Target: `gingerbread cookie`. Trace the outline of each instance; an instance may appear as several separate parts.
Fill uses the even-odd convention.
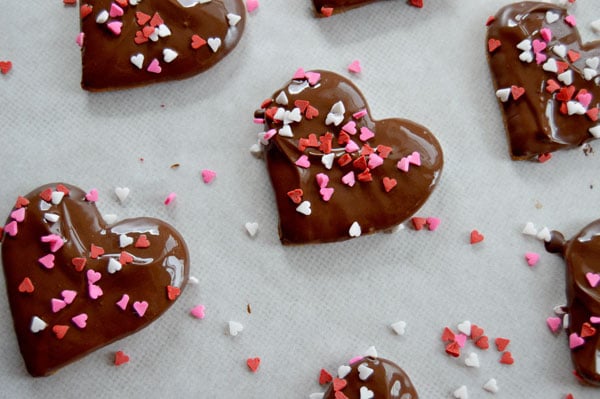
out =
[[[324,71],[305,72],[300,69],[287,84],[262,104],[262,108],[254,115],[265,123],[266,130],[259,135],[264,148],[266,162],[274,189],[280,218],[279,231],[282,244],[333,242],[392,228],[411,216],[427,199],[439,180],[443,164],[442,149],[435,137],[423,126],[405,119],[374,120],[365,101],[357,87],[349,80],[332,72]]]
[[[29,373],[34,376],[45,376],[103,346],[137,331],[156,319],[171,306],[187,282],[189,266],[188,253],[184,240],[174,228],[159,220],[151,218],[127,219],[109,226],[105,224],[96,207],[97,192],[93,190],[87,193],[74,186],[59,183],[45,185],[18,199],[5,225],[2,246],[2,260],[10,305],[20,349]]]
[[[547,3],[533,2],[522,2],[509,5],[501,9],[489,23],[486,42],[486,50],[497,97],[501,108],[510,148],[510,156],[516,160],[535,158],[556,150],[575,147],[600,136],[600,125],[598,118],[600,103],[600,41],[583,44],[576,28],[575,18],[564,9]]]
[[[572,358],[577,376],[588,384],[600,386],[600,330],[600,286],[600,220],[596,220],[585,228],[570,240],[566,241],[561,233],[552,231],[550,241],[546,243],[546,248],[549,252],[558,253],[563,256],[567,264],[566,273],[566,287],[567,305],[565,309],[569,319],[564,323],[568,334]]]
[[[150,83],[187,78],[202,72],[220,61],[236,46],[242,35],[245,24],[245,9],[242,0],[201,0],[195,1],[157,0],[85,0],[81,2],[81,33],[78,39],[82,47],[82,87],[87,90],[96,91],[119,89],[144,85]]]

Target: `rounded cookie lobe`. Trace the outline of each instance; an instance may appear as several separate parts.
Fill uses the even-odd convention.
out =
[[[561,253],[566,262],[566,282],[567,310],[569,317],[569,321],[567,330],[573,363],[578,377],[588,384],[600,386],[600,220],[597,220],[587,226],[569,241],[565,241],[561,233],[553,231],[551,235],[551,240],[545,244],[548,252]]]
[[[320,70],[306,72],[299,70],[291,81],[273,95],[255,115],[265,121],[266,131],[260,136],[279,211],[279,233],[283,244],[317,243],[338,241],[393,228],[416,212],[427,199],[438,182],[443,164],[442,149],[435,137],[424,127],[412,121],[394,118],[377,121],[372,118],[367,104],[357,87],[349,80],[332,72]]]
[[[22,355],[29,373],[34,376],[45,376],[103,346],[143,328],[167,310],[184,288],[188,279],[189,259],[187,247],[181,235],[171,226],[157,219],[145,217],[125,220],[107,226],[95,206],[96,195],[64,183],[55,183],[40,187],[18,200],[6,223],[12,226],[2,237],[2,260],[14,326]]]

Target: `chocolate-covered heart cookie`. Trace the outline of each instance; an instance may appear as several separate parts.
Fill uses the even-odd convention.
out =
[[[575,18],[562,8],[548,3],[532,2],[520,2],[503,7],[491,21],[487,33],[486,50],[497,97],[500,103],[512,159],[528,159],[561,149],[578,146],[593,138],[600,137],[600,125],[598,118],[600,99],[600,41],[583,44],[576,28]]]
[[[313,0],[315,10],[319,13],[323,15],[330,15],[333,13],[341,12],[349,9],[377,1],[379,0]],[[423,0],[406,0],[405,2],[411,5],[419,8],[423,7]]]
[[[82,48],[82,88],[92,91],[112,90],[143,85],[150,83],[186,78],[202,72],[221,60],[235,47],[242,35],[245,23],[245,9],[242,0],[213,0],[207,1],[159,0],[82,0],[80,9],[82,34],[79,38]]]
[[[410,379],[403,369],[390,360],[369,356],[361,359],[355,359],[351,365],[342,365],[338,370],[338,375],[329,386],[323,397],[325,399],[361,399],[368,398],[391,399],[418,399],[418,395]]]
[[[142,328],[160,316],[176,299],[187,282],[189,265],[187,248],[182,237],[173,227],[159,220],[151,218],[128,219],[109,226],[105,224],[96,207],[97,192],[86,193],[76,187],[66,184],[49,184],[36,189],[24,197],[19,197],[5,225],[2,246],[2,260],[14,326],[22,355],[29,373],[34,376],[45,376],[97,349]]]
[[[443,164],[442,150],[436,139],[425,127],[405,119],[374,120],[358,88],[349,80],[332,72],[298,70],[291,81],[262,104],[262,109],[255,114],[265,121],[266,131],[259,135],[264,148],[266,161],[274,190],[280,218],[279,232],[282,244],[294,244],[338,241],[391,228],[408,218],[426,201],[439,179]]]
[[[565,322],[573,361],[577,375],[588,384],[600,386],[600,220],[597,220],[587,226],[572,239],[567,242],[561,233],[555,231],[551,232],[551,239],[546,244],[546,249],[550,252],[562,254],[566,262],[566,289],[568,322]]]

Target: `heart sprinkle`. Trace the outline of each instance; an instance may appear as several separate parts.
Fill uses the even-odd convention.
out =
[[[22,293],[30,293],[34,292],[35,289],[33,284],[30,278],[29,277],[25,277],[19,285],[18,287],[18,291]]]
[[[116,303],[117,306],[123,310],[126,310],[127,306],[129,302],[129,295],[125,294],[124,293],[120,300]]]
[[[539,260],[540,256],[539,254],[532,252],[527,252],[525,255],[525,259],[527,263],[529,266],[533,266],[537,264]]]
[[[321,369],[320,371],[319,378],[319,384],[322,385],[332,382],[333,379],[331,374],[326,370],[325,369]]]
[[[483,386],[483,389],[489,392],[493,393],[497,393],[499,390],[496,379],[492,378],[486,382]]]
[[[135,311],[139,317],[143,317],[145,314],[149,306],[148,302],[144,301],[137,301],[133,303],[133,307]]]
[[[164,201],[165,206],[166,205],[169,205],[176,199],[177,195],[176,193],[172,192],[171,193],[170,192]]]
[[[241,332],[243,331],[244,327],[241,323],[234,321],[229,321],[228,326],[229,334],[232,336],[236,336]]]
[[[51,328],[54,333],[56,337],[56,338],[60,340],[64,338],[70,327],[66,325],[55,325]]]
[[[259,7],[259,3],[258,0],[246,0],[246,8],[248,12],[248,13],[252,13],[254,11]]]
[[[359,60],[354,60],[348,67],[348,71],[352,73],[358,74],[359,73],[362,71],[362,67]]]
[[[353,222],[349,230],[349,235],[354,238],[359,237],[362,233],[361,226],[356,222],[357,221]]]
[[[39,332],[45,329],[48,325],[47,323],[37,316],[33,316],[31,320],[30,327],[30,329],[34,334]]]
[[[512,356],[511,352],[507,351],[502,354],[500,359],[500,363],[508,365],[510,365],[514,364],[514,360]]]
[[[470,244],[476,244],[484,240],[484,236],[481,234],[476,230],[472,230],[470,234]]]
[[[453,392],[453,394],[454,398],[459,399],[468,399],[468,391],[466,386],[464,385],[461,386]]]
[[[505,338],[499,337],[495,339],[495,344],[497,348],[498,351],[503,352],[506,348],[510,342],[510,340]]]
[[[551,332],[556,333],[560,330],[562,323],[562,322],[561,318],[557,317],[547,317],[546,322]]]
[[[46,269],[50,269],[54,268],[54,266],[55,256],[52,254],[48,254],[38,259],[38,262],[43,265]]]
[[[195,318],[200,319],[204,319],[205,317],[205,306],[203,305],[197,305],[190,310],[190,314]]]
[[[256,373],[258,370],[261,361],[260,357],[253,357],[255,358],[251,358],[247,359],[246,363],[248,368],[253,372]]]
[[[87,325],[88,316],[85,312],[75,316],[71,318],[71,320],[75,326],[76,326],[80,329],[84,329]]]
[[[212,182],[215,178],[216,176],[216,172],[212,170],[207,169],[203,169],[201,172],[202,180],[203,178],[204,183],[208,184]]]
[[[592,288],[596,288],[600,283],[600,274],[596,273],[588,272],[585,275],[587,280],[589,284]]]
[[[404,321],[399,321],[389,325],[396,334],[401,336],[405,334],[406,327],[407,323]]]
[[[122,351],[117,351],[115,354],[114,360],[114,364],[115,366],[119,366],[123,364],[128,363],[130,359],[131,358]]]

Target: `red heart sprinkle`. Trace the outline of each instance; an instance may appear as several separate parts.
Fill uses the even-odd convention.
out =
[[[590,108],[586,113],[590,120],[594,121],[594,122],[598,120],[599,109],[596,107],[592,108]]]
[[[511,365],[514,363],[514,360],[511,353],[507,351],[502,354],[500,361],[500,363],[504,364]]]
[[[446,346],[445,351],[447,354],[457,358],[458,357],[460,356],[460,347],[458,343],[456,342],[451,342]]]
[[[125,363],[129,362],[130,359],[128,355],[127,355],[122,351],[118,351],[115,353],[114,364],[115,366],[119,366]]]
[[[139,248],[148,248],[150,245],[150,243],[145,234],[141,234],[136,241],[136,242],[134,245],[134,247]]]
[[[308,145],[306,146],[313,147],[318,147],[318,142],[316,134],[311,133],[308,137]]]
[[[332,381],[332,375],[324,369],[321,369],[319,377],[319,384],[322,384],[320,385],[326,384]]]
[[[56,191],[62,192],[65,196],[68,196],[70,192],[70,191],[67,187],[62,184],[58,184],[56,187]]]
[[[363,170],[367,168],[367,164],[366,157],[362,155],[353,161],[353,167],[360,170]]]
[[[63,339],[69,329],[69,326],[65,325],[55,325],[51,328],[54,333],[57,339]]]
[[[87,4],[83,4],[80,8],[80,18],[83,19],[87,17],[88,15],[92,13],[93,8],[91,5]]]
[[[150,25],[153,27],[157,27],[164,24],[164,22],[160,16],[158,12],[155,12],[150,22]]]
[[[474,324],[472,324],[471,329],[471,333],[470,335],[471,339],[476,341],[479,338],[484,335],[484,330],[478,326]]]
[[[485,25],[488,26],[490,26],[495,20],[495,16],[489,16],[487,20]]]
[[[321,7],[320,11],[323,16],[325,17],[329,17],[333,14],[333,10],[335,10],[331,7]]]
[[[252,372],[256,372],[258,370],[261,360],[259,357],[254,357],[256,358],[251,358],[247,359],[247,363],[246,361],[248,367]]]
[[[560,88],[560,84],[554,80],[552,79],[548,79],[546,82],[546,91],[550,93],[554,93],[554,92],[559,90]]]
[[[573,86],[567,86],[569,87],[564,87],[560,89],[558,95],[557,93],[556,98],[557,100],[565,102],[570,101],[575,93],[575,87]]]
[[[269,105],[273,103],[273,100],[269,98],[270,99],[266,99],[261,103],[260,108],[262,109],[266,109]]]
[[[12,68],[12,62],[10,61],[0,61],[0,72],[3,74],[7,74]]]
[[[125,251],[120,252],[119,261],[122,265],[128,264],[133,262],[133,260],[134,260],[132,255]]]
[[[32,293],[34,290],[34,286],[30,278],[29,277],[25,277],[18,287],[19,292],[24,293]]]
[[[50,188],[48,188],[46,189],[40,193],[40,196],[44,201],[49,202],[51,201],[52,195],[52,189]]]
[[[372,147],[367,144],[364,144],[360,151],[361,155],[363,155],[367,156],[373,154],[375,151]]]
[[[540,154],[538,157],[538,162],[542,163],[546,162],[552,158],[552,154],[550,153],[546,153],[544,154]]]
[[[369,182],[373,180],[372,176],[369,169],[365,169],[364,171],[359,174],[358,175],[357,177],[359,181],[364,182]]]
[[[336,378],[334,379],[333,380],[333,387],[334,391],[340,391],[344,389],[347,385],[347,381],[344,379]]]
[[[349,399],[343,392],[339,391],[337,391],[336,393],[335,391],[334,399]]]
[[[422,8],[423,6],[423,0],[410,0],[410,5],[414,6],[418,8]]]
[[[347,144],[350,140],[350,136],[345,132],[344,131],[340,131],[338,135],[338,144],[343,145]]]
[[[15,204],[15,208],[19,209],[19,208],[28,206],[30,202],[25,198],[21,196],[19,196]]]
[[[76,257],[71,259],[72,264],[75,268],[76,271],[81,272],[84,268],[86,264],[87,261],[86,258]]]
[[[307,109],[306,110],[305,115],[306,119],[310,120],[318,116],[319,116],[319,110],[314,107],[309,105]]]
[[[145,38],[149,38],[155,31],[155,27],[151,26],[144,26],[142,29],[142,33]]]
[[[470,234],[470,242],[471,244],[475,244],[480,242],[484,240],[484,236],[481,234],[476,230],[472,230]]]
[[[274,117],[277,112],[277,107],[274,106],[269,108],[265,110],[265,117],[270,120],[275,120]]]
[[[397,184],[397,180],[393,178],[384,177],[383,180],[383,182],[384,188],[386,192],[390,192]]]
[[[151,16],[142,12],[139,12],[139,11],[135,13],[137,24],[140,26],[144,26],[151,18]]]
[[[581,338],[591,337],[592,336],[596,334],[596,329],[593,327],[592,327],[590,323],[586,322],[582,324],[581,335],[580,333]]]
[[[512,87],[511,85],[511,93],[512,95],[514,100],[516,100],[522,96],[525,92],[525,89],[522,87],[517,86],[513,85]]]
[[[490,38],[488,41],[488,50],[490,53],[495,51],[495,50],[501,46],[501,44],[502,44],[500,40],[494,38]]]
[[[148,41],[149,39],[146,37],[144,35],[142,31],[136,31],[134,41],[137,45],[142,44]]]
[[[557,74],[560,74],[564,72],[569,68],[569,64],[565,62],[561,61],[557,61],[556,63],[557,65]]]
[[[578,52],[571,50],[569,50],[567,54],[569,59],[572,63],[576,62],[580,57],[580,55]]]
[[[104,249],[101,247],[91,244],[90,257],[93,259],[97,259],[97,258],[105,253]]]
[[[310,103],[309,102],[309,101],[299,99],[294,101],[294,105],[300,109],[301,113],[303,113],[304,114],[306,110]]]
[[[343,167],[344,166],[348,165],[351,161],[352,163],[352,157],[348,154],[343,154],[337,161],[339,165]]]
[[[376,148],[376,150],[379,154],[381,158],[385,159],[388,157],[392,150],[392,148],[388,146],[382,145],[378,145]]]
[[[296,189],[292,190],[287,193],[288,197],[292,200],[292,202],[296,204],[300,204],[302,200],[303,192],[303,190],[301,189]]]
[[[180,288],[171,286],[172,285],[168,285],[167,288],[167,296],[169,300],[173,301],[179,296],[181,292]]]
[[[413,217],[411,220],[415,229],[419,231],[423,229],[423,228],[426,224],[426,218],[420,217]],[[454,339],[454,335],[453,333],[453,338],[451,339]]]
[[[499,352],[503,352],[510,342],[510,340],[508,339],[499,337],[495,339],[495,344]]]
[[[489,348],[489,342],[488,337],[484,335],[485,336],[480,337],[476,342],[475,345],[481,349],[486,350]]]
[[[203,39],[203,38],[196,34],[193,34],[191,38],[191,47],[196,50],[197,49],[198,49],[206,44],[206,40]]]
[[[455,336],[454,332],[447,327],[445,327],[442,336],[442,341],[445,342],[451,342],[455,340]]]
[[[121,6],[122,7],[127,7],[128,5],[128,0],[115,0],[117,4]]]

